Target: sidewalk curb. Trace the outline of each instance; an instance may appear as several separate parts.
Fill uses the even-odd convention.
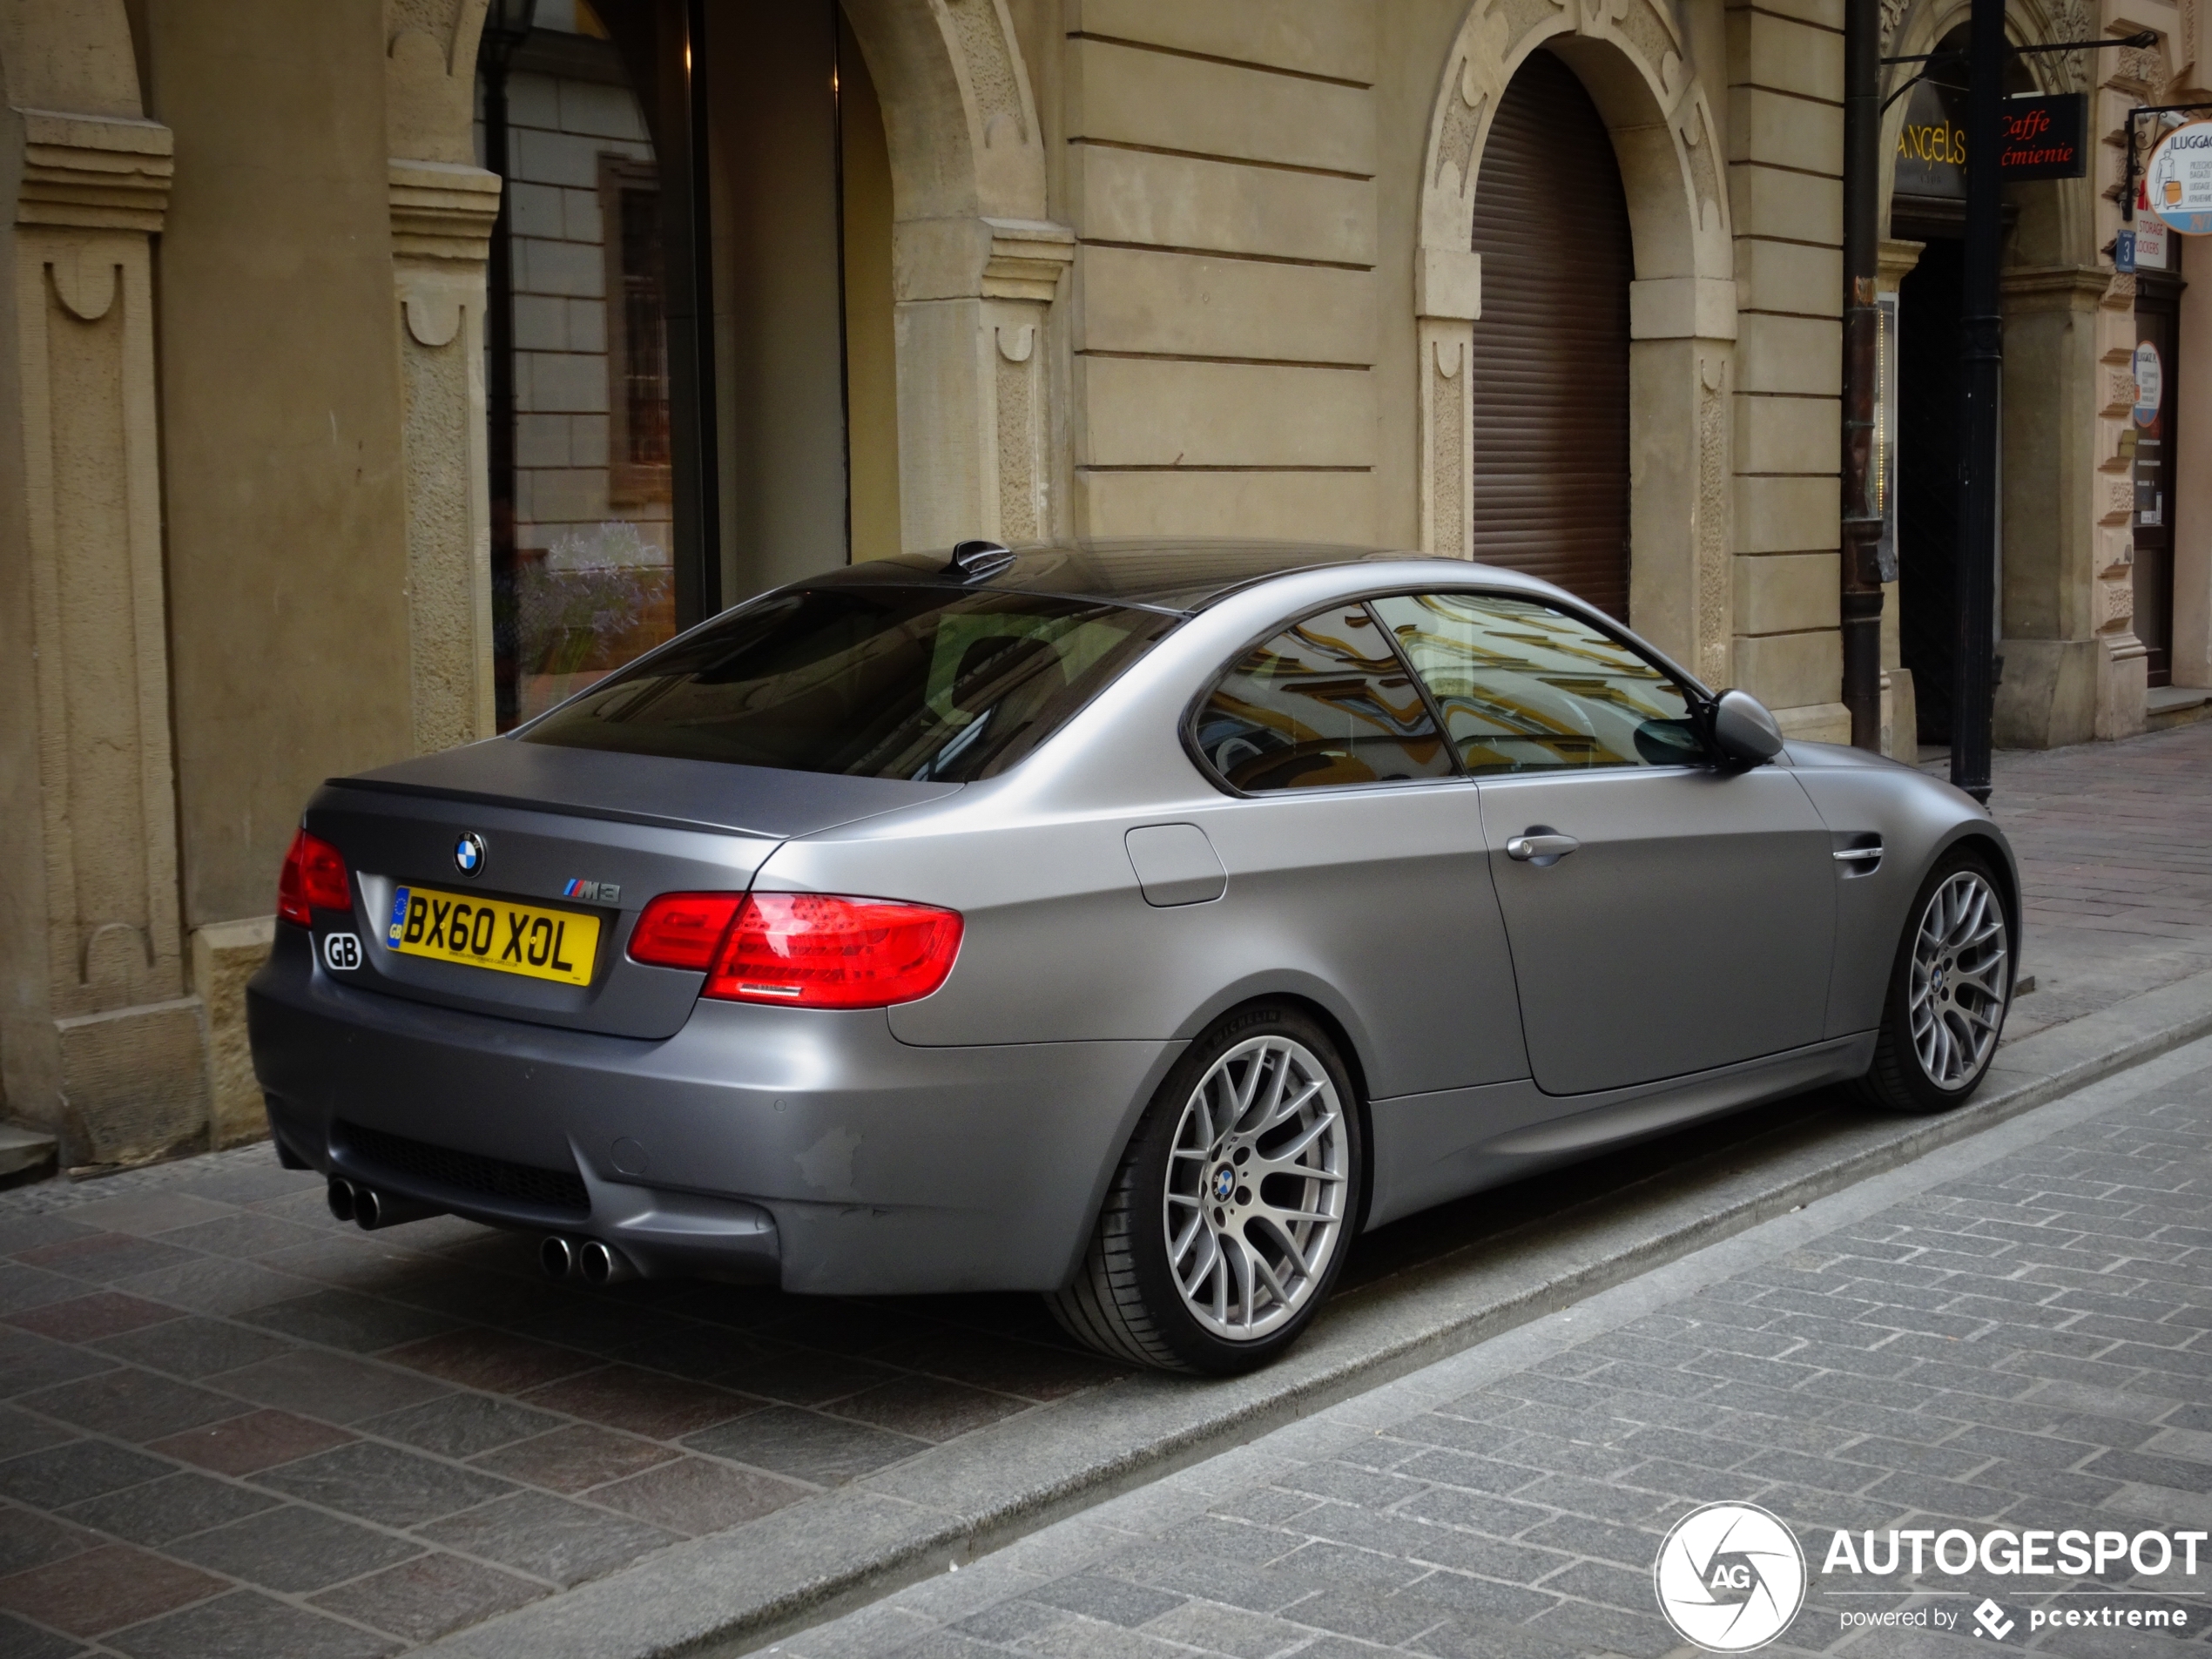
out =
[[[1204,1384],[1149,1374],[1128,1378],[999,1428],[981,1430],[812,1501],[664,1551],[627,1569],[448,1637],[420,1652],[445,1659],[675,1659],[676,1656],[741,1654],[1005,1546],[1028,1533],[1708,1245],[2212,1033],[2212,970],[2147,992],[2002,1049],[1982,1094],[1965,1109],[1932,1119],[1883,1118],[1841,1109],[1813,1114],[1749,1143],[1530,1225],[1347,1295],[1285,1360],[1257,1375]]]

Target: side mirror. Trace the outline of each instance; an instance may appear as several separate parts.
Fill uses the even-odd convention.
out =
[[[1723,691],[1714,705],[1711,720],[1712,739],[1722,756],[1733,764],[1748,766],[1764,764],[1781,751],[1784,739],[1770,712],[1756,698],[1740,689]]]

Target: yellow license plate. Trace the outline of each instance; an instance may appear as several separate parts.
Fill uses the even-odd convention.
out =
[[[588,985],[591,980],[601,923],[595,916],[426,888],[398,887],[385,934],[387,948],[398,953],[452,961],[569,984]]]

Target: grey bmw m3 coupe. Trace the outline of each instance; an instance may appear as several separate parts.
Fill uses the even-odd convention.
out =
[[[1035,1290],[1079,1339],[1123,1359],[1190,1372],[1231,1372],[1277,1354],[1313,1318],[1360,1231],[1592,1152],[1828,1082],[1896,1111],[1938,1112],[1970,1096],[1993,1058],[2020,948],[2018,877],[2007,840],[1981,806],[1939,780],[1858,751],[1787,740],[1749,695],[1713,691],[1613,621],[1542,581],[1452,559],[1243,543],[1002,548],[968,543],[952,555],[873,562],[776,590],[693,629],[507,736],[329,782],[310,801],[281,877],[276,948],[248,991],[253,1058],[281,1157],[328,1176],[334,1211],[372,1228],[443,1212],[539,1235],[547,1270],[590,1278],[717,1275],[824,1294]]]

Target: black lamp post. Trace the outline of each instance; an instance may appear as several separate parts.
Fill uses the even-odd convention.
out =
[[[494,596],[494,653],[499,730],[510,728],[518,715],[514,591],[516,557],[516,405],[513,350],[513,278],[509,141],[508,76],[509,61],[532,30],[537,0],[490,0],[480,42],[479,65],[483,79],[484,158],[486,168],[502,178],[502,189],[489,249],[485,324],[488,420],[487,455],[491,523],[491,571]]]

